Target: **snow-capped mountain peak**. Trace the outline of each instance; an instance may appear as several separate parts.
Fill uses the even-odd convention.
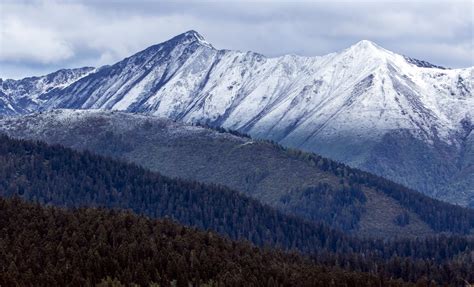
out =
[[[311,137],[336,134],[344,127],[349,131],[360,133],[372,130],[371,134],[382,134],[392,127],[412,129],[416,135],[431,141],[434,137],[449,140],[450,129],[458,125],[461,119],[472,118],[468,108],[472,103],[472,91],[467,78],[468,73],[461,70],[450,70],[440,75],[438,67],[391,52],[368,40],[362,40],[342,51],[319,57],[282,56],[275,58],[268,58],[256,53],[214,49],[197,31],[190,30],[136,54],[114,65],[88,71],[81,76],[56,85],[62,89],[44,90],[41,95],[35,92],[34,99],[43,109],[62,108],[82,108],[113,109],[147,113],[192,122],[203,121],[245,131],[260,137],[270,138],[291,143],[298,142],[297,146],[306,148],[311,140],[306,135],[308,130],[313,130]],[[444,101],[446,95],[451,96],[462,93],[467,104],[457,105],[452,99]],[[13,92],[3,89],[3,93],[11,97]],[[337,119],[345,119],[343,123],[337,123]],[[430,93],[437,93],[434,100]]]
[[[371,41],[367,40],[362,40],[337,54],[341,58],[345,57],[355,64],[360,66],[364,66],[375,63],[378,65],[382,64],[391,63],[405,62],[402,56],[392,52],[386,49]]]
[[[370,50],[368,49],[375,50],[386,50],[378,45],[376,43],[369,40],[362,40],[358,42],[349,47],[349,50],[353,50],[357,51],[364,50]]]
[[[198,43],[205,46],[212,48],[214,47],[208,42],[205,39],[201,34],[194,30],[190,30],[186,32],[185,32],[174,37],[168,41],[166,42],[170,42],[176,45],[180,44],[181,45],[185,45],[193,43]],[[160,45],[162,44],[157,44]]]
[[[343,52],[354,55],[360,58],[364,58],[377,57],[396,64],[401,65],[410,64],[422,68],[430,68],[447,69],[447,68],[437,65],[432,64],[426,61],[413,58],[395,53],[380,46],[374,42],[367,40],[361,40],[343,51]]]
[[[284,145],[317,152],[329,157],[360,167],[368,167],[374,149],[384,150],[378,144],[390,135],[410,137],[426,146],[426,150],[446,146],[455,150],[461,149],[471,134],[474,108],[473,69],[447,69],[391,52],[370,41],[363,40],[342,51],[318,57],[307,57],[291,55],[269,58],[256,53],[214,49],[197,31],[191,30],[162,43],[150,47],[113,65],[86,71],[64,83],[40,93],[25,94],[21,101],[15,100],[18,94],[14,84],[0,88],[0,112],[4,114],[23,114],[38,110],[48,110],[60,108],[118,110],[148,114],[188,122],[200,122],[246,132],[255,137],[275,140]]]

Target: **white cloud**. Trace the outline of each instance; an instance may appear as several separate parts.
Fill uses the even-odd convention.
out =
[[[63,39],[53,30],[28,23],[12,17],[3,18],[0,24],[2,27],[0,31],[0,61],[32,61],[44,64],[48,64],[53,63],[71,58],[74,54],[71,45]]]

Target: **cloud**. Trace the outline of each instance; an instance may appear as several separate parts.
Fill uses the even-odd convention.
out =
[[[6,17],[1,22],[2,28],[0,32],[0,37],[2,40],[0,52],[0,61],[15,61],[20,62],[26,60],[46,64],[64,60],[71,58],[74,54],[72,47],[57,34],[56,31],[41,27],[27,24],[16,18],[10,17]]]
[[[234,1],[32,1],[13,1],[3,0],[0,4],[0,77],[23,77],[34,71],[41,73],[51,72],[59,67],[96,66],[113,63],[149,46],[166,40],[187,30],[193,29],[198,31],[217,48],[251,50],[270,56],[275,56],[289,53],[307,55],[320,55],[340,50],[362,39],[369,39],[390,50],[450,67],[464,67],[474,65],[472,4],[468,1],[343,1]]]

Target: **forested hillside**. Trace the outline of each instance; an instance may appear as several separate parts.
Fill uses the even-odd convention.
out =
[[[443,233],[467,234],[474,231],[474,211],[437,201],[385,179],[344,165],[317,155],[284,148],[271,142],[259,141],[220,129],[216,130],[204,127],[191,126],[154,117],[117,112],[59,110],[46,113],[0,120],[0,129],[14,137],[41,140],[120,159],[135,163],[168,176],[227,186],[290,215],[294,215],[315,222],[323,221],[335,228],[357,235],[389,237],[400,236],[425,236]]]
[[[86,153],[79,153],[59,146],[49,147],[42,143],[12,140],[0,135],[0,195],[8,197],[18,195],[25,199],[43,204],[70,207],[79,207],[86,206],[128,209],[134,212],[156,218],[169,217],[187,225],[194,226],[205,230],[210,229],[235,239],[247,239],[258,245],[268,244],[285,248],[293,248],[310,252],[323,248],[327,248],[344,250],[348,248],[347,243],[339,240],[343,234],[332,230],[323,224],[308,223],[295,217],[285,215],[256,201],[223,187],[169,178],[133,165]]]
[[[202,232],[179,225],[168,220],[162,221],[152,220],[129,213],[92,209],[82,209],[71,211],[25,203],[17,199],[7,200],[0,198],[0,286],[95,286],[132,286],[170,286],[187,287],[190,283],[194,286],[331,286],[409,286],[398,281],[392,281],[365,273],[344,271],[338,268],[327,268],[321,265],[317,265],[298,255],[292,255],[272,250],[261,250],[248,243],[231,241],[223,238],[211,232]]]
[[[94,155],[87,152],[79,152],[58,146],[48,146],[44,143],[14,140],[2,135],[0,141],[0,195],[8,197],[18,197],[43,204],[70,207],[88,206],[127,209],[139,214],[160,218],[171,218],[183,224],[205,230],[212,230],[234,239],[246,239],[259,246],[276,247],[301,251],[311,257],[314,261],[329,267],[336,267],[351,271],[361,271],[384,277],[401,278],[406,281],[433,280],[439,283],[451,282],[456,284],[465,280],[474,280],[472,273],[474,241],[468,237],[444,236],[405,240],[362,240],[349,237],[321,223],[317,224],[286,215],[226,188],[169,178],[133,165]],[[22,239],[5,230],[9,240]],[[27,223],[14,225],[21,229],[29,230]],[[0,240],[0,244],[12,245]],[[71,237],[74,232],[66,231]]]

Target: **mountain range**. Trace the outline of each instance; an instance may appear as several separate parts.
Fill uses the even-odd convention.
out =
[[[61,108],[66,109],[85,109],[116,110],[163,117],[187,123],[197,123],[234,130],[249,134],[254,138],[272,140],[284,146],[310,151],[385,177],[434,197],[465,206],[474,206],[474,140],[472,119],[474,108],[473,82],[474,68],[450,69],[391,52],[366,39],[342,51],[318,57],[307,57],[292,55],[270,58],[257,53],[216,49],[195,31],[188,31],[163,43],[152,46],[113,65],[96,68],[83,68],[59,71],[45,76],[13,80],[0,80],[0,113],[7,116],[15,116]]]

